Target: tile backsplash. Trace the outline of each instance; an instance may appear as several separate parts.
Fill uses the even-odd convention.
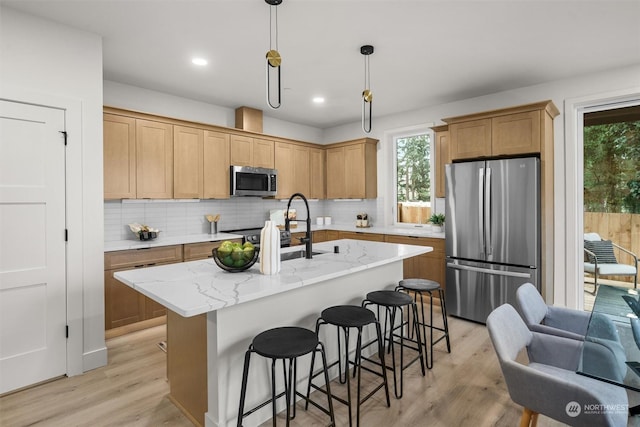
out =
[[[164,236],[172,236],[209,233],[210,227],[204,215],[211,214],[220,214],[219,231],[262,226],[269,217],[270,210],[279,209],[286,209],[287,201],[249,197],[240,197],[227,200],[127,200],[104,201],[105,242],[132,239],[133,235],[127,224],[138,222],[161,230]],[[331,216],[334,224],[351,224],[355,222],[355,217],[358,212],[367,212],[375,219],[378,215],[379,198],[372,200],[347,200],[343,201],[325,200],[310,200],[309,205],[313,224],[317,216]],[[292,203],[292,208],[297,209],[299,218],[304,220],[306,216],[304,202],[296,198]]]

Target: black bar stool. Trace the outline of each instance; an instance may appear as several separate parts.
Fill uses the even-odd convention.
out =
[[[319,341],[316,334],[308,329],[297,327],[279,327],[262,332],[254,338],[245,355],[244,367],[238,416],[237,426],[241,427],[243,418],[253,413],[271,402],[273,414],[273,426],[276,427],[276,400],[285,395],[286,403],[286,426],[295,416],[295,397],[299,396],[312,404],[330,416],[331,421],[330,425],[335,426],[335,420],[333,408],[325,353],[323,344]],[[312,353],[315,359],[315,352],[320,352],[322,357],[323,369],[327,391],[328,409],[321,406],[296,390],[297,364],[297,357]],[[244,409],[251,353],[255,353],[272,360],[271,377],[272,397],[245,413]],[[276,390],[275,367],[277,360],[282,360],[285,390],[276,396]],[[291,417],[290,407],[293,402],[293,413]],[[288,359],[288,376],[286,364]],[[313,370],[313,361],[311,367]]]
[[[362,307],[366,307],[370,305],[378,305],[378,320],[380,317],[379,308],[383,307],[386,313],[385,320],[385,339],[389,344],[388,352],[392,353],[392,368],[394,379],[394,392],[397,399],[401,398],[403,393],[403,371],[419,359],[420,361],[422,375],[425,376],[425,367],[423,353],[423,347],[418,329],[417,316],[417,309],[414,301],[408,294],[400,292],[387,290],[369,292],[362,303]],[[395,348],[394,344],[400,344],[400,386],[398,391],[395,355]],[[404,347],[417,351],[417,355],[405,365],[404,360]],[[412,310],[413,316],[413,322],[405,321],[403,310],[405,307]],[[407,327],[407,333],[411,326],[415,330],[416,336],[415,340],[405,336],[404,331],[405,324]],[[400,315],[400,321],[397,327],[395,322],[398,311]],[[389,322],[389,334],[386,338],[387,322]],[[395,332],[400,328],[400,334]],[[412,347],[411,343],[417,345]],[[399,337],[399,341],[395,340]],[[371,344],[370,342],[365,347]]]
[[[346,383],[347,395],[346,400],[334,395],[333,399],[347,405],[349,416],[349,425],[352,426],[352,405],[349,369],[349,364],[355,368],[352,376],[357,376],[357,396],[356,425],[360,426],[360,405],[366,401],[378,391],[384,387],[388,408],[390,403],[384,356],[384,349],[380,325],[373,312],[363,307],[351,305],[341,305],[324,309],[316,323],[316,335],[321,325],[333,325],[337,327],[338,337],[338,360],[328,366],[328,369],[338,364],[339,380],[342,385]],[[380,361],[374,363],[381,367],[380,373],[362,365],[362,360],[371,361],[361,355],[362,345],[362,333],[363,327],[375,323]],[[361,399],[361,369],[382,377],[382,382],[374,388],[371,392]],[[357,328],[358,333],[356,345],[356,350],[353,362],[349,358],[349,328]],[[342,357],[340,333],[342,329],[345,344],[344,355],[345,361],[344,378],[342,374]],[[307,392],[309,398],[311,387],[326,393],[325,391],[315,385],[310,380]],[[311,379],[322,373],[309,374]],[[315,353],[312,357],[312,367],[314,359]]]
[[[427,368],[431,369],[433,365],[433,359],[434,355],[433,350],[434,345],[444,339],[446,340],[447,350],[450,354],[451,351],[444,291],[438,282],[426,279],[403,279],[399,283],[395,290],[405,291],[410,294],[413,291],[415,301],[420,304],[421,310],[421,317],[417,322],[422,326],[423,332],[423,342],[426,349],[427,343],[426,328],[430,329],[430,340],[429,349],[427,352]],[[443,326],[439,327],[434,326],[433,317],[433,292],[437,292],[440,302]],[[426,323],[424,309],[423,296],[424,292],[429,294],[430,313],[429,323]],[[440,337],[434,340],[434,329],[443,333]],[[431,360],[429,360],[429,352],[431,355]]]

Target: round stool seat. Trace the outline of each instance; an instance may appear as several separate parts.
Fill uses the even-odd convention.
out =
[[[435,281],[427,279],[419,279],[413,278],[411,279],[404,279],[399,282],[399,286],[403,288],[408,290],[419,291],[432,291],[440,289],[440,284]]]
[[[328,308],[322,311],[321,318],[326,322],[333,325],[350,328],[353,327],[358,328],[376,322],[375,314],[370,310],[359,306],[349,305],[341,305]]]
[[[252,343],[254,351],[264,357],[277,359],[290,358],[295,358],[309,353],[314,351],[318,345],[318,340],[317,336],[314,332],[304,328],[298,327],[280,327],[265,331],[256,336]]]
[[[373,303],[380,305],[387,306],[394,306],[398,307],[413,304],[413,299],[408,294],[400,292],[383,290],[384,291],[377,291],[371,292],[367,294],[366,299]]]

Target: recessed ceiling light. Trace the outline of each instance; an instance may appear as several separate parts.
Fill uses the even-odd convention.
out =
[[[317,104],[321,104],[325,102],[325,98],[323,97],[314,97],[312,100],[313,102]]]
[[[206,59],[202,58],[193,58],[192,61],[193,64],[200,66],[204,66],[208,64],[208,62]]]

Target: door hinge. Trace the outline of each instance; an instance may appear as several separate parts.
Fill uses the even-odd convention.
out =
[[[66,330],[65,335],[66,333],[66,338],[69,338],[69,327],[70,326],[66,325]]]
[[[63,134],[64,138],[64,145],[67,146],[67,132],[65,131],[58,131]]]
[[[64,238],[65,242],[68,242],[68,229],[65,229],[65,236]]]

